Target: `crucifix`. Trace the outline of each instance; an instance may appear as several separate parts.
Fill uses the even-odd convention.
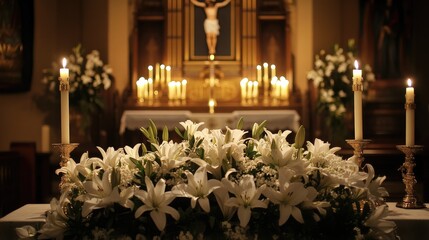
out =
[[[216,51],[217,37],[219,34],[219,28],[220,30],[219,22],[217,18],[217,13],[219,8],[226,6],[231,0],[225,0],[221,2],[217,2],[216,0],[205,0],[205,2],[200,2],[196,0],[190,0],[195,6],[204,8],[205,14],[206,14],[206,18],[204,22],[204,28],[206,35],[206,40],[209,52],[210,55],[214,55]]]

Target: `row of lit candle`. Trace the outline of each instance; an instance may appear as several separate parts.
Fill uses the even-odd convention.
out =
[[[259,85],[258,81],[249,81],[248,78],[243,78],[240,82],[241,94],[241,98],[244,99],[254,98],[258,98],[259,91],[258,87]]]
[[[283,76],[281,76],[279,80],[277,77],[273,77],[273,78],[271,81],[271,97],[283,100],[285,100],[289,99],[289,81]]]
[[[159,86],[161,87],[168,86],[168,84],[171,80],[171,66],[167,66],[164,64],[162,64],[156,63],[155,68],[155,76],[154,73],[154,69],[152,65],[149,65],[148,68],[148,79],[153,79],[154,81],[154,83],[153,84],[158,87]]]
[[[264,88],[268,88],[268,87],[270,80],[276,76],[276,66],[273,64],[272,63],[270,67],[271,69],[271,74],[269,74],[269,68],[268,70],[269,64],[265,62],[261,65],[257,65],[256,68],[257,72],[256,76],[256,80],[260,86],[261,85],[264,84]],[[263,66],[263,70],[262,72],[262,68]]]
[[[182,99],[180,100],[185,100],[186,98],[187,90],[186,92],[187,84],[187,80],[183,79],[180,83],[180,81],[173,81],[169,82],[168,87],[168,99],[171,100],[177,100]]]
[[[145,99],[153,99],[154,97],[154,87],[153,80],[152,78],[146,79],[142,77],[136,82],[137,88],[137,98],[140,102],[141,101]]]

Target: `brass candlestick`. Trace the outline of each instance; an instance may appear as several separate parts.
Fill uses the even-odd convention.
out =
[[[364,160],[363,152],[366,145],[370,143],[372,141],[368,139],[357,140],[353,139],[347,139],[346,142],[355,150],[353,151],[355,158],[356,156],[356,163],[360,168],[362,167],[361,165]]]
[[[405,190],[406,194],[401,202],[399,202],[395,205],[398,207],[408,209],[417,209],[427,207],[423,203],[417,200],[414,193],[414,186],[417,182],[414,174],[413,169],[416,165],[414,162],[414,155],[419,152],[423,150],[423,146],[421,145],[405,146],[407,145],[397,145],[396,147],[405,154],[405,161],[402,166],[398,170],[402,171],[403,182],[405,185]]]
[[[60,164],[59,162],[60,167],[65,167],[70,158],[70,153],[80,144],[76,143],[65,144],[59,143],[54,143],[56,144],[52,144],[53,148],[55,151],[60,153]],[[59,186],[61,191],[62,191],[63,187],[62,186],[64,185],[65,181],[64,175],[61,176],[61,181]]]
[[[56,144],[52,144],[54,150],[60,153],[60,164],[59,162],[60,167],[65,167],[70,158],[70,153],[80,144],[76,143],[65,144],[61,143],[54,143]]]

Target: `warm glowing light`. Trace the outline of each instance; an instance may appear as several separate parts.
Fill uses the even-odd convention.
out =
[[[407,81],[408,86],[411,87],[412,87],[412,81],[413,80],[409,79]]]
[[[65,68],[67,64],[67,62],[66,58],[63,58],[62,61],[63,68]]]
[[[359,69],[359,65],[357,60],[355,60],[354,63],[355,68],[358,69]]]

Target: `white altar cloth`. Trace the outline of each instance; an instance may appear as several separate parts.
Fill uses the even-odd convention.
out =
[[[300,125],[300,117],[296,110],[255,110],[235,111],[231,113],[217,113],[213,114],[207,113],[194,113],[189,111],[179,110],[125,110],[121,118],[120,131],[121,136],[125,131],[126,129],[133,130],[148,126],[149,120],[152,120],[161,130],[165,125],[170,130],[174,130],[175,127],[180,127],[179,123],[187,120],[191,120],[195,122],[204,122],[204,127],[212,129],[223,129],[227,126],[234,129],[241,116],[243,117],[244,123],[243,129],[251,129],[254,123],[260,123],[265,120],[267,120],[267,129],[273,129],[290,130],[297,131]]]

